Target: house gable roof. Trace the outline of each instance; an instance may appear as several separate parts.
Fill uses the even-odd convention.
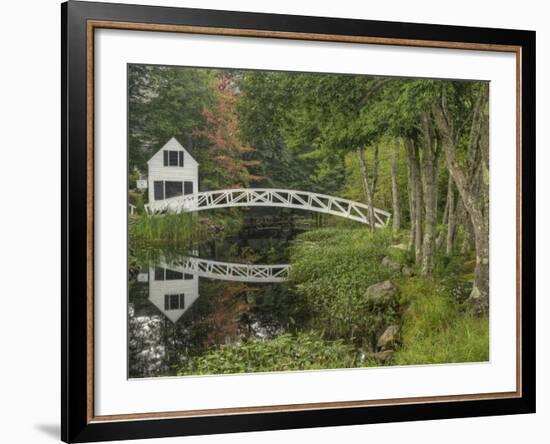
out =
[[[149,163],[158,156],[160,157],[162,156],[161,152],[166,150],[175,151],[181,150],[185,152],[186,156],[186,161],[190,161],[198,166],[198,162],[194,158],[179,142],[174,136],[169,141],[152,156],[146,163]]]

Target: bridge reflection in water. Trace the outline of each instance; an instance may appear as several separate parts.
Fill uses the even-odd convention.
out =
[[[161,262],[155,266],[150,266],[148,272],[140,273],[137,278],[139,282],[149,282],[149,301],[154,305],[169,319],[174,323],[187,311],[199,297],[199,277],[228,281],[255,283],[278,283],[287,280],[290,267],[288,264],[269,265],[233,263],[203,259],[191,256],[183,256],[169,263]]]

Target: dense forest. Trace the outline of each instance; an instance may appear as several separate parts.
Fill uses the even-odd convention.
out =
[[[407,331],[416,338],[431,337],[427,331],[419,332],[420,320],[412,326],[410,306],[441,317],[426,327],[443,341],[452,342],[446,334],[459,334],[445,329],[448,323],[480,333],[483,352],[464,360],[482,359],[488,354],[487,325],[489,298],[489,87],[488,82],[375,77],[350,75],[248,71],[130,65],[128,73],[129,116],[129,199],[142,209],[145,197],[135,190],[135,180],[147,172],[146,161],[172,137],[178,139],[200,164],[200,191],[242,187],[281,188],[315,192],[346,198],[391,212],[389,227],[375,231],[373,211],[370,215],[370,226],[328,217],[323,228],[299,235],[291,251],[292,283],[309,306],[327,326],[335,325],[332,333],[323,330],[319,337],[333,340],[330,345],[342,354],[348,342],[337,342],[356,335],[342,327],[356,316],[357,307],[363,307],[366,286],[388,279],[400,286],[401,300],[387,308],[383,317],[401,320],[402,352],[395,355],[394,363],[417,362],[404,356],[414,348],[405,349]],[[347,304],[321,306],[323,287],[322,266],[335,267],[350,262],[349,277],[335,293],[359,295]],[[196,372],[213,371],[206,361],[194,361]],[[362,323],[378,330],[375,339],[385,330],[370,317]],[[311,338],[301,331],[294,344],[300,347]],[[364,271],[361,262],[373,269],[363,282],[357,282]],[[196,238],[201,234],[184,224],[173,230],[186,230]],[[131,242],[137,243],[143,236],[136,228]],[[240,215],[224,212],[224,223]],[[282,335],[275,339],[286,345],[289,336]],[[446,294],[435,301],[432,294]],[[309,342],[315,349],[317,336]],[[442,305],[455,311],[450,315]],[[168,214],[162,223],[168,226]],[[381,258],[386,268],[379,268]],[[149,220],[147,224],[163,224]]]

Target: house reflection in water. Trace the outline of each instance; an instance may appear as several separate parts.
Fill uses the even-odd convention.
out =
[[[159,309],[168,319],[174,323],[186,312],[199,297],[199,279],[198,275],[186,273],[182,271],[178,271],[176,266],[161,263],[155,266],[150,266],[148,274],[142,273],[138,276],[138,280],[143,281],[149,280],[149,301]]]
[[[187,257],[182,256],[179,260],[168,264],[162,262],[158,265],[149,267],[149,272],[138,274],[138,282],[149,282],[149,301],[155,305],[164,315],[174,323],[180,318],[199,297],[199,277],[204,277],[210,279],[238,282],[263,283],[278,283],[287,280],[290,268],[288,264],[267,265],[261,264],[249,264],[225,262],[204,259],[194,256]]]

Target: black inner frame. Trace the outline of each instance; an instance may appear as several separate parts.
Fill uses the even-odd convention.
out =
[[[535,32],[527,31],[313,17],[252,13],[70,1],[61,5],[62,102],[62,246],[62,384],[61,439],[66,442],[82,442],[299,428],[526,413],[535,411]],[[521,198],[522,274],[521,339],[522,397],[496,399],[424,403],[284,412],[206,416],[183,418],[87,422],[87,246],[86,225],[87,217],[86,148],[87,144],[86,61],[87,19],[158,24],[167,24],[306,33],[507,45],[521,46],[522,52],[521,76],[522,80],[522,140],[521,165],[522,171]]]

